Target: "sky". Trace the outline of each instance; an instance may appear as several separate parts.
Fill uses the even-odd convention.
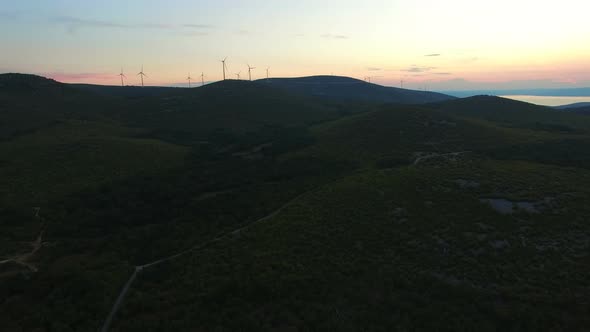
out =
[[[190,73],[194,81],[200,81],[201,72],[207,82],[222,79],[221,59],[227,57],[228,77],[235,78],[238,72],[243,80],[248,76],[248,64],[257,68],[252,71],[253,79],[264,78],[268,67],[271,77],[292,77],[327,74],[360,78],[371,77],[372,82],[390,86],[400,86],[402,81],[407,88],[440,90],[590,87],[590,25],[588,21],[590,0],[494,0],[363,0],[124,0],[0,0],[0,72],[18,72],[42,75],[59,81],[120,85],[119,74],[122,68],[130,85],[139,84],[138,72],[144,67],[146,85],[164,85],[185,84]]]

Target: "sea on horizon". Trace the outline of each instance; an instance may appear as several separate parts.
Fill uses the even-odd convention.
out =
[[[523,95],[504,95],[499,97],[501,97],[521,101],[539,105],[550,106],[559,106],[566,105],[583,102],[590,102],[590,96],[582,96],[578,97],[566,96],[545,96]]]

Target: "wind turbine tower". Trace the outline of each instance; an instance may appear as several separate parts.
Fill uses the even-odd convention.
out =
[[[237,80],[240,80],[240,76],[241,72],[239,72],[235,74],[237,78]]]
[[[266,75],[267,81],[269,78],[269,69],[271,68],[266,68]]]
[[[141,86],[144,87],[144,76],[147,77],[147,76],[143,71],[143,64],[141,70],[137,75],[141,77]]]
[[[365,81],[369,82],[367,83],[372,83],[373,79],[377,78],[381,78],[384,76],[367,76],[366,78],[365,76]]]
[[[248,63],[249,80],[252,81],[251,72],[252,69],[256,69],[255,67],[251,67]]]
[[[226,64],[227,56],[225,59],[221,60],[223,69],[223,80],[226,80]]]
[[[187,79],[188,81],[188,87],[191,88],[191,81],[192,79],[189,72]]]
[[[126,77],[123,72],[123,68],[121,68],[121,71],[119,75],[117,76],[120,76],[121,82],[121,86],[124,87],[124,78],[126,78]]]
[[[202,86],[204,86],[204,76],[205,76],[203,72],[201,75]]]

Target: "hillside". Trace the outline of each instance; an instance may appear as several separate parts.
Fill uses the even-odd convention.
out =
[[[494,122],[504,126],[525,128],[537,130],[541,130],[561,132],[573,132],[577,130],[590,130],[590,119],[574,114],[569,114],[565,112],[561,112],[549,107],[541,106],[513,100],[494,96],[476,96],[467,98],[459,99],[438,103],[429,104],[427,107],[439,110],[445,113],[452,114],[457,116]]]
[[[559,106],[555,107],[556,109],[565,110],[574,110],[577,108],[579,108],[590,107],[590,103],[588,102],[579,102],[581,103],[577,103]]]
[[[578,103],[560,106],[556,108],[556,109],[573,113],[583,115],[590,115],[590,103],[582,102],[583,103]]]
[[[386,87],[347,77],[331,76],[311,76],[313,77],[291,78],[277,78],[258,80],[260,82],[292,92],[304,95],[346,102],[364,102],[383,103],[406,104],[419,104],[454,99],[454,97],[438,93]]]
[[[128,98],[135,98],[161,96],[172,95],[181,93],[180,88],[164,87],[156,87],[148,86],[144,87],[136,86],[109,86],[85,84],[71,84],[69,85],[80,90],[86,91],[105,96],[121,97]]]
[[[571,112],[582,115],[590,115],[590,107],[580,107],[572,109],[571,108]]]
[[[441,92],[461,98],[477,96],[478,95],[487,95],[485,94],[500,96],[516,96],[520,95],[537,96],[556,96],[569,97],[590,96],[590,88],[586,87],[584,88],[565,88],[543,89],[496,89],[474,90],[444,91]]]
[[[296,128],[340,117],[341,109],[320,103],[308,97],[293,95],[287,92],[255,82],[228,80],[193,89],[173,89],[174,94],[152,96],[131,100],[128,108],[122,112],[113,115],[131,125],[149,128],[158,137],[170,140],[177,140],[194,142],[212,140],[212,136],[229,138],[254,132],[263,129],[283,127]]]
[[[455,331],[490,330],[577,330],[589,325],[586,298],[589,294],[583,247],[588,246],[588,224],[582,221],[590,212],[582,202],[588,194],[588,177],[581,181],[567,170],[526,163],[498,163],[465,157],[459,160],[379,171],[367,171],[318,188],[291,203],[277,215],[199,251],[147,271],[131,291],[126,308],[115,325],[114,331],[135,331],[164,322],[167,329],[234,330],[260,331],[309,329],[348,331],[366,330],[377,331],[389,329]],[[517,211],[512,214],[500,214],[484,201],[486,197],[507,197],[509,202],[539,202],[540,213]],[[560,180],[546,181],[547,174]]]
[[[41,129],[56,125],[65,120],[91,120],[100,117],[101,112],[108,110],[117,111],[120,105],[112,102],[110,98],[95,95],[86,91],[82,91],[70,85],[57,82],[40,76],[19,74],[0,74],[0,141],[34,132]]]
[[[441,330],[581,330],[588,325],[589,272],[586,268],[590,238],[588,201],[590,184],[590,118],[538,106],[492,97],[478,97],[420,105],[405,105],[320,98],[258,81],[226,81],[192,89],[137,90],[133,88],[68,85],[38,78],[3,77],[5,86],[17,87],[14,93],[0,88],[0,179],[0,322],[6,331],[100,331],[111,311],[115,313],[109,331],[279,331],[336,330],[340,331]],[[120,292],[130,279],[129,293]]]

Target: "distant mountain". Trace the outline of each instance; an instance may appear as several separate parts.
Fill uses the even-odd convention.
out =
[[[565,89],[522,89],[500,90],[491,89],[483,90],[469,90],[447,91],[442,91],[440,92],[461,98],[487,94],[489,95],[508,96],[521,95],[544,96],[564,96],[569,97],[590,96],[590,88],[567,88]]]
[[[542,106],[494,96],[476,96],[472,97],[431,104],[426,106],[441,110],[446,113],[467,118],[479,119],[498,123],[503,126],[524,128],[549,131],[566,132],[582,129],[586,130],[590,128],[590,123],[586,118],[567,112],[558,111],[550,107]]]
[[[453,99],[456,97],[438,93],[387,87],[347,77],[331,76],[310,76],[312,77],[290,78],[280,78],[264,79],[257,81],[276,87],[300,94],[340,101],[369,102],[407,104],[422,104]]]
[[[560,110],[572,110],[572,111],[579,108],[585,108],[590,107],[590,102],[578,102],[580,103],[576,103],[565,105],[553,107]]]

